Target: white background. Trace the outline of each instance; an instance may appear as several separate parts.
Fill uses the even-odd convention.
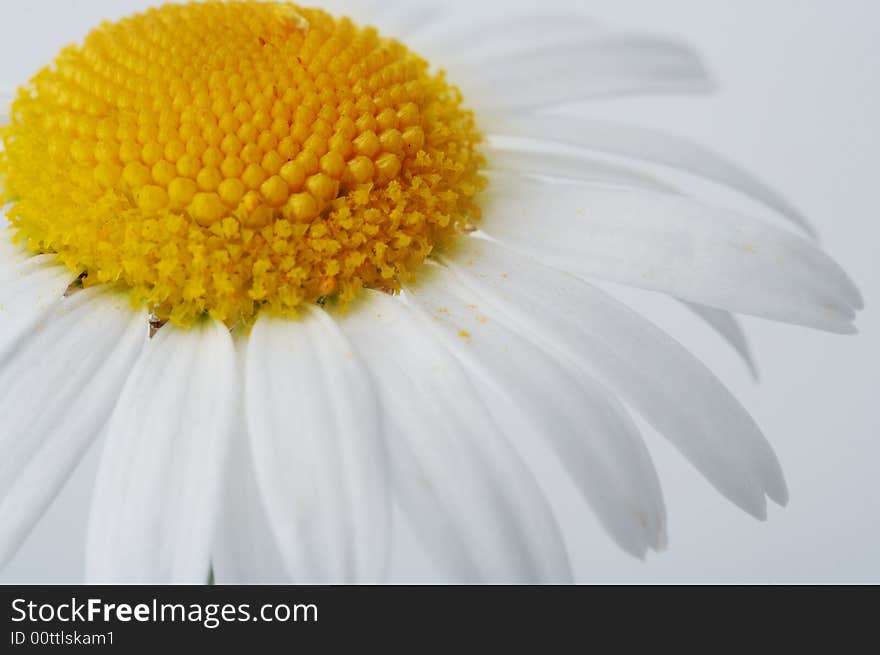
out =
[[[656,98],[590,102],[577,109],[584,113],[640,123],[693,138],[749,167],[795,202],[818,226],[826,249],[855,277],[869,305],[858,321],[861,335],[841,337],[745,318],[763,376],[756,387],[721,341],[672,305],[645,294],[626,294],[624,299],[651,312],[651,316],[711,365],[755,416],[774,445],[786,471],[792,498],[787,509],[772,508],[767,523],[757,523],[720,498],[657,434],[646,435],[665,488],[670,524],[670,550],[641,563],[617,551],[565,483],[550,491],[567,537],[578,580],[643,582],[880,581],[880,424],[877,405],[880,400],[880,315],[876,309],[880,290],[878,190],[880,183],[880,4],[871,1],[693,0],[605,0],[448,2],[448,12],[454,20],[537,7],[577,7],[614,27],[681,37],[697,47],[720,83],[720,91],[711,97]],[[13,87],[24,82],[62,46],[81,37],[102,18],[117,17],[150,3],[133,0],[2,1],[0,8],[0,87]],[[95,459],[92,452],[15,559],[0,574],[0,582],[77,582],[81,577],[84,525]],[[438,575],[405,537],[395,553],[394,579],[410,581],[436,581]],[[734,201],[719,193],[717,201]]]

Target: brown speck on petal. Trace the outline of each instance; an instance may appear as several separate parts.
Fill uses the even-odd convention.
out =
[[[167,322],[154,317],[149,320],[150,330],[149,338],[153,338],[158,331],[165,325],[165,324]]]
[[[85,273],[82,273],[68,286],[63,295],[64,297],[68,297],[79,291],[83,288],[83,280],[85,276]]]

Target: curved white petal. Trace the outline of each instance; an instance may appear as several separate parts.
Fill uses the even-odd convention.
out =
[[[647,189],[663,192],[676,192],[675,188],[648,175],[622,166],[594,160],[577,153],[555,153],[536,151],[527,151],[502,145],[490,144],[484,150],[489,170],[529,175],[537,175],[554,178],[561,178]]]
[[[288,572],[274,536],[257,484],[244,411],[244,385],[241,385],[237,400],[236,429],[232,436],[228,469],[223,487],[223,505],[212,555],[212,570],[216,584],[271,584],[294,583]],[[236,341],[237,365],[237,377],[244,381],[246,363],[247,337],[242,335]]]
[[[700,318],[724,339],[736,352],[745,364],[754,380],[760,377],[745,332],[736,316],[726,311],[696,303],[682,302],[683,305]]]
[[[0,452],[4,453],[0,466],[0,563],[10,557],[48,506],[107,420],[117,399],[118,390],[123,384],[146,338],[148,316],[130,309],[125,295],[101,287],[78,292],[54,305],[47,314],[42,328],[30,334],[11,358],[0,370],[0,388],[5,390],[0,399]]]
[[[418,317],[398,299],[370,290],[361,303],[341,323],[368,364],[377,384],[388,420],[388,447],[398,499],[427,547],[462,579],[500,581],[558,581],[570,579],[567,556],[554,518],[531,474],[494,425],[461,367],[450,353],[426,333]]]
[[[8,249],[0,255],[0,365],[19,347],[25,335],[38,327],[51,306],[59,301],[76,275],[58,262],[54,255],[24,256],[17,255],[15,250]]]
[[[608,532],[623,549],[637,557],[643,557],[647,548],[663,548],[666,540],[664,503],[657,475],[637,428],[618,400],[586,374],[556,360],[549,354],[481,312],[472,293],[446,269],[435,265],[432,271],[424,271],[421,283],[407,288],[407,300],[423,315],[426,329],[433,331],[458,358],[473,371],[477,391],[497,423],[515,426],[505,434],[514,442],[522,438],[523,429],[530,425],[555,452]]]
[[[592,97],[637,93],[704,91],[711,89],[711,83],[700,60],[691,49],[675,41],[653,37],[609,34],[594,36],[577,42],[525,48],[523,52],[491,58],[458,71],[452,67],[453,79],[461,84],[466,97],[480,109],[497,109],[505,111],[542,108]]]
[[[4,222],[0,228],[0,284],[3,284],[8,279],[16,277],[16,269],[24,259],[31,258],[33,254],[21,245],[13,241],[14,230],[6,224],[6,218],[4,214],[3,219]]]
[[[774,209],[812,236],[816,232],[802,214],[778,193],[743,169],[708,150],[687,140],[648,129],[576,117],[507,113],[492,116],[485,124],[491,125],[491,134],[543,141],[601,151],[674,167],[733,188]]]
[[[487,198],[482,226],[496,240],[549,264],[579,274],[664,292],[682,299],[722,309],[844,333],[853,332],[854,308],[862,305],[857,288],[835,262],[806,239],[764,222],[702,205],[688,198],[640,190],[605,188],[575,184],[560,184],[495,175]]]
[[[107,427],[107,440],[98,472],[88,530],[86,580],[103,582],[204,583],[208,578],[211,551],[221,505],[223,476],[234,419],[236,398],[235,353],[228,329],[221,323],[208,318],[185,330],[167,324],[148,342],[123,389]]]
[[[766,514],[764,493],[780,504],[787,502],[787,490],[778,461],[771,448],[750,416],[709,370],[670,337],[620,303],[581,280],[546,267],[482,239],[471,238],[462,243],[454,258],[445,260],[452,270],[482,298],[493,317],[527,336],[540,346],[590,373],[629,403],[672,442],[719,491],[752,515],[763,519]]]
[[[212,557],[212,570],[216,584],[288,584],[298,582],[290,576],[271,527],[269,519],[257,486],[253,462],[246,430],[234,433],[230,460],[232,464],[225,479],[223,494],[223,507]]]
[[[388,548],[389,497],[387,486],[386,459],[381,438],[382,418],[372,379],[334,321],[323,310],[309,307],[297,321],[260,316],[252,330],[247,349],[245,407],[258,486],[290,576],[297,581],[376,581],[383,578]]]
[[[533,48],[551,45],[560,45],[579,41],[590,35],[599,33],[595,22],[577,13],[541,13],[510,14],[495,16],[490,20],[478,20],[469,25],[455,25],[455,29],[439,29],[429,34],[416,35],[413,44],[417,51],[430,56],[432,61],[441,68],[453,65],[480,66],[483,60],[522,52],[525,48]]]
[[[391,2],[380,0],[325,0],[320,7],[338,15],[351,16],[357,23],[375,26],[383,37],[390,37],[404,40],[408,43],[412,40],[418,38],[421,33],[432,27],[441,10],[438,6]]]
[[[408,41],[418,36],[418,34],[430,28],[433,21],[440,15],[440,7],[427,5],[417,6],[406,4],[380,2],[376,5],[385,9],[379,20],[381,29],[384,34]]]
[[[295,583],[288,572],[273,532],[258,488],[244,410],[245,387],[242,383],[237,396],[236,428],[231,439],[229,459],[223,487],[223,505],[212,556],[212,570],[216,584],[278,584]],[[247,335],[239,335],[236,340],[237,378],[244,381],[246,367]]]

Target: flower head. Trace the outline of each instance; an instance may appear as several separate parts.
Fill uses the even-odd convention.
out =
[[[106,431],[89,528],[87,576],[94,580],[205,581],[211,569],[218,581],[373,581],[383,579],[392,532],[391,507],[396,504],[424,543],[459,580],[562,581],[571,577],[564,540],[527,454],[534,448],[554,454],[613,540],[634,557],[666,547],[666,515],[659,480],[630,409],[667,437],[719,492],[756,518],[766,517],[767,498],[784,505],[788,493],[778,460],[757,425],[712,373],[669,336],[587,281],[595,278],[658,291],[679,299],[749,356],[735,312],[850,333],[861,295],[840,267],[805,237],[692,199],[630,165],[598,162],[594,151],[686,170],[749,195],[810,232],[804,218],[778,194],[745,171],[696,145],[652,131],[541,112],[548,107],[599,95],[706,89],[704,68],[689,49],[671,40],[608,34],[579,18],[542,15],[498,20],[421,44],[450,69],[450,80],[411,49],[375,30],[315,9],[280,2],[203,2],[167,6],[98,28],[20,89],[5,127],[0,168],[8,226],[0,243],[0,561],[13,553],[89,446]]]
[[[475,195],[483,185],[473,115],[462,107],[460,94],[401,44],[319,10],[274,3],[198,3],[166,6],[94,30],[82,46],[65,48],[52,67],[41,70],[13,104],[13,121],[2,133],[7,155],[1,169],[16,239],[37,252],[53,252],[89,286],[118,281],[130,289],[135,304],[149,306],[160,319],[186,325],[205,312],[229,324],[252,317],[262,305],[289,316],[298,305],[332,294],[349,301],[363,286],[398,290],[434,248],[449,243],[457,229],[476,215]]]

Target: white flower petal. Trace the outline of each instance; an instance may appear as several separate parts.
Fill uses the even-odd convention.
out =
[[[692,312],[699,317],[728,342],[746,365],[753,379],[757,380],[759,375],[745,332],[736,316],[726,311],[696,303],[685,302],[681,303]]]
[[[209,573],[210,557],[221,505],[223,479],[230,438],[234,423],[236,397],[235,354],[229,331],[222,323],[207,319],[185,330],[167,324],[150,340],[135,365],[109,421],[107,440],[98,471],[88,532],[86,580],[103,582],[204,583]]]
[[[273,529],[291,577],[300,582],[378,581],[384,574],[388,551],[389,493],[387,487],[386,459],[381,438],[381,413],[370,376],[333,320],[322,309],[308,308],[298,321],[259,316],[249,338],[246,369],[246,413],[258,485]]]
[[[592,183],[611,184],[656,190],[662,192],[676,193],[677,189],[648,175],[626,167],[590,159],[579,153],[545,152],[538,150],[500,144],[488,144],[484,149],[490,171],[502,171],[508,174],[537,175],[559,179],[579,180]],[[757,380],[759,376],[745,333],[736,317],[730,313],[719,309],[682,301],[683,305],[699,317],[727,341],[745,363],[753,379]]]
[[[479,66],[483,60],[521,53],[524,49],[556,45],[562,45],[580,41],[590,35],[599,34],[599,29],[595,22],[578,13],[541,13],[507,14],[494,16],[489,20],[481,19],[465,26],[458,24],[452,29],[439,29],[432,33],[417,35],[413,42],[417,50],[431,56],[431,60],[443,66]]]
[[[430,27],[441,11],[439,7],[427,5],[415,6],[408,4],[379,2],[374,5],[383,10],[378,21],[383,34],[391,36],[408,42]]]
[[[530,425],[556,453],[605,527],[622,548],[637,557],[643,557],[647,548],[661,549],[666,543],[665,510],[657,475],[637,428],[618,400],[586,374],[561,363],[535,345],[482,313],[471,292],[446,269],[436,266],[433,271],[424,271],[424,282],[407,289],[407,300],[426,317],[426,329],[434,331],[480,381],[475,387],[497,423],[514,426],[506,433],[513,442],[522,438]]]
[[[594,160],[577,153],[557,153],[529,150],[492,143],[484,148],[489,170],[557,178],[562,178],[607,184],[615,184],[630,187],[650,189],[663,192],[677,192],[673,187],[646,174],[622,166]]]
[[[471,238],[460,246],[455,258],[444,260],[492,309],[494,317],[552,352],[587,371],[629,403],[673,443],[720,492],[749,513],[762,519],[766,514],[764,493],[780,504],[787,502],[787,491],[779,463],[759,428],[738,402],[707,368],[667,335],[628,308],[583,281],[541,265],[482,239]]]
[[[462,67],[461,74],[453,67],[454,79],[461,84],[466,97],[479,109],[499,109],[504,111],[544,108],[567,102],[602,96],[636,93],[703,91],[711,89],[711,83],[699,59],[691,49],[675,41],[655,37],[609,34],[595,36],[573,43],[531,47],[513,55],[509,54],[482,61],[476,66]]]
[[[22,260],[32,257],[34,255],[21,245],[13,242],[12,238],[14,233],[13,229],[7,226],[5,214],[2,219],[4,221],[0,230],[0,284],[3,284],[7,279],[16,277],[16,267],[21,264]]]
[[[11,556],[50,503],[105,423],[113,408],[118,390],[123,385],[147,335],[147,316],[130,309],[126,296],[103,288],[80,291],[54,305],[47,315],[42,328],[30,334],[0,371],[0,385],[5,391],[0,400],[0,452],[4,453],[0,466],[0,563]]]
[[[294,583],[288,572],[274,536],[257,484],[244,411],[244,386],[242,385],[238,398],[237,428],[232,437],[228,469],[223,487],[223,509],[220,517],[212,559],[212,570],[216,584],[271,584]],[[244,379],[245,371],[247,336],[242,336],[236,342],[238,379]]]
[[[801,213],[779,194],[743,169],[700,146],[681,138],[642,128],[574,117],[508,113],[494,115],[486,122],[492,134],[551,142],[563,145],[592,149],[674,167],[733,188],[775,209],[810,235],[815,235],[815,231]]]
[[[76,275],[58,262],[54,255],[20,256],[8,249],[0,255],[0,365],[18,348],[26,334],[37,328],[51,306],[59,301]],[[0,235],[1,242],[5,235]]]
[[[225,480],[223,492],[223,508],[212,558],[212,569],[216,584],[286,584],[298,582],[290,576],[270,525],[269,519],[257,486],[253,461],[245,428],[234,435],[230,459],[231,465]]]
[[[835,262],[806,239],[754,219],[698,204],[691,199],[641,190],[626,190],[574,184],[560,184],[495,175],[485,205],[483,226],[488,234],[505,244],[549,264],[582,275],[664,292],[682,299],[722,309],[844,333],[852,332],[853,308],[862,304],[857,288]]]
[[[364,300],[341,322],[373,373],[388,419],[388,448],[400,503],[428,548],[453,570],[458,579],[500,581],[562,581],[570,578],[567,556],[554,518],[534,479],[491,420],[462,368],[445,348],[426,335],[420,320],[399,299],[369,290]]]
[[[357,23],[375,26],[383,37],[391,37],[410,42],[433,25],[441,10],[438,6],[391,2],[380,0],[326,0],[320,5],[326,10],[338,16],[351,16]]]

